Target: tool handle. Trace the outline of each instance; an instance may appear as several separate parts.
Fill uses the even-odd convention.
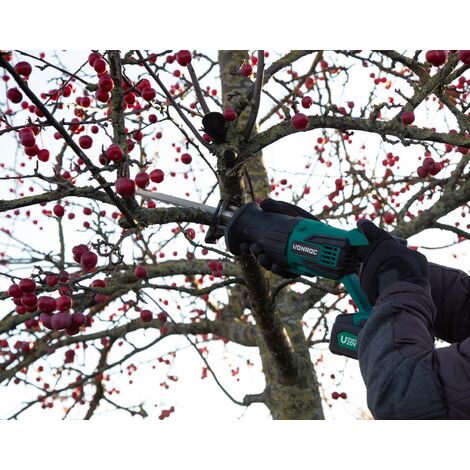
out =
[[[240,208],[229,221],[225,230],[227,247],[234,255],[240,255],[240,243],[258,244],[271,259],[280,266],[287,267],[286,250],[287,242],[290,235],[297,224],[303,219],[279,213],[264,212],[257,203],[252,202],[245,205]]]

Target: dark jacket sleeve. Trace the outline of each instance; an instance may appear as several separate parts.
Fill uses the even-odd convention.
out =
[[[366,385],[368,406],[375,419],[470,419],[470,338],[444,348],[435,349],[433,326],[436,314],[436,310],[430,290],[409,282],[400,281],[394,283],[383,291],[375,305],[371,316],[359,335],[359,347],[358,354],[360,369]]]
[[[429,277],[433,300],[436,307],[435,330],[436,337],[450,343],[463,341],[470,336],[470,277],[460,270],[443,266],[433,263],[429,263]]]

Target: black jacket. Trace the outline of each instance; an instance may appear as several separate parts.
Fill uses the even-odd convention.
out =
[[[359,335],[359,364],[367,389],[367,403],[375,419],[470,419],[470,277],[461,271],[429,263],[430,291],[414,283],[401,281],[393,283],[382,292],[375,305],[371,316]],[[435,347],[435,337],[453,344],[443,347]]]

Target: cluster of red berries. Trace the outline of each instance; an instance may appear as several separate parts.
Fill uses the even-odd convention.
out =
[[[147,323],[151,321],[153,318],[153,314],[150,310],[144,309],[140,311],[140,318],[143,322]],[[168,321],[168,315],[164,310],[157,315],[157,320],[164,324]]]
[[[82,269],[87,272],[93,270],[96,266],[98,261],[98,257],[96,253],[92,252],[88,247],[88,245],[80,244],[72,248],[73,258],[75,262],[79,263]]]
[[[65,330],[67,334],[72,335],[77,334],[79,330],[86,322],[86,317],[82,312],[69,313],[72,306],[72,299],[67,295],[62,295],[55,299],[49,296],[42,296],[38,297],[35,293],[37,286],[35,282],[30,278],[21,279],[18,284],[13,284],[9,287],[8,292],[16,306],[16,311],[19,315],[28,312],[35,312],[40,313],[39,320],[47,329],[56,330]],[[57,284],[60,278],[57,276],[47,276],[46,281],[49,286],[53,286]]]
[[[145,172],[141,172],[137,174],[133,180],[127,177],[121,177],[116,180],[115,185],[116,191],[121,197],[126,198],[134,197],[136,186],[140,188],[145,189],[151,181],[155,183],[159,183],[163,182],[164,178],[164,172],[160,169],[155,169],[149,173]]]
[[[437,162],[431,157],[427,157],[423,160],[423,164],[417,168],[417,173],[420,178],[424,178],[428,176],[429,175],[437,175],[442,169],[442,164],[438,162]]]
[[[223,263],[219,261],[214,260],[210,260],[208,263],[208,268],[212,271],[212,275],[215,277],[219,277],[223,275],[224,267]]]
[[[15,71],[26,80],[28,79],[32,71],[32,66],[27,62],[23,61],[19,62],[15,65]],[[15,87],[7,90],[7,99],[13,103],[16,104],[20,103],[23,99],[23,95],[19,89]]]
[[[470,50],[446,51],[448,50],[427,50],[425,57],[427,62],[434,66],[438,67],[444,64],[447,60],[448,56],[448,52],[458,52],[458,56],[459,60],[465,64],[470,64]]]
[[[20,143],[23,147],[26,155],[31,156],[29,157],[37,156],[38,160],[46,163],[49,159],[50,154],[48,150],[39,148],[36,142],[36,137],[39,133],[39,128],[35,126],[30,126],[19,130],[18,134],[19,136]]]
[[[88,62],[91,67],[95,70],[99,79],[98,84],[98,89],[95,93],[95,98],[98,102],[107,103],[110,98],[110,92],[114,87],[114,83],[107,70],[107,63],[102,56],[102,55],[97,52],[92,52],[88,57]]]
[[[162,410],[161,414],[159,415],[159,419],[162,420],[166,418],[170,417],[171,413],[172,413],[176,410],[175,409],[172,405],[168,410]]]
[[[340,392],[334,391],[331,396],[333,398],[331,399],[337,400],[339,398],[343,399],[347,399],[347,394],[344,392],[338,393]]]
[[[147,101],[152,101],[156,96],[156,91],[155,89],[151,87],[151,82],[147,79],[142,79],[137,83],[136,87],[143,99]]]

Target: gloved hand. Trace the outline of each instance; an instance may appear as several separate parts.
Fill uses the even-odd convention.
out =
[[[240,252],[244,254],[252,254],[258,261],[261,266],[282,277],[289,278],[294,278],[299,275],[286,270],[277,263],[266,253],[261,244],[257,243],[252,243],[242,242],[236,247],[236,228],[229,224],[226,231],[225,236],[227,246],[232,248],[232,253]],[[276,201],[272,199],[266,199],[260,203],[261,209],[265,212],[277,213],[295,217],[310,218],[308,219],[319,220],[308,212],[292,204],[281,201]]]
[[[429,280],[429,269],[426,257],[422,254],[406,247],[397,241],[389,234],[368,220],[363,219],[357,222],[357,226],[364,234],[370,243],[367,249],[360,273],[361,287],[373,306],[383,290],[394,282],[399,281],[405,281],[417,284],[431,292]]]

